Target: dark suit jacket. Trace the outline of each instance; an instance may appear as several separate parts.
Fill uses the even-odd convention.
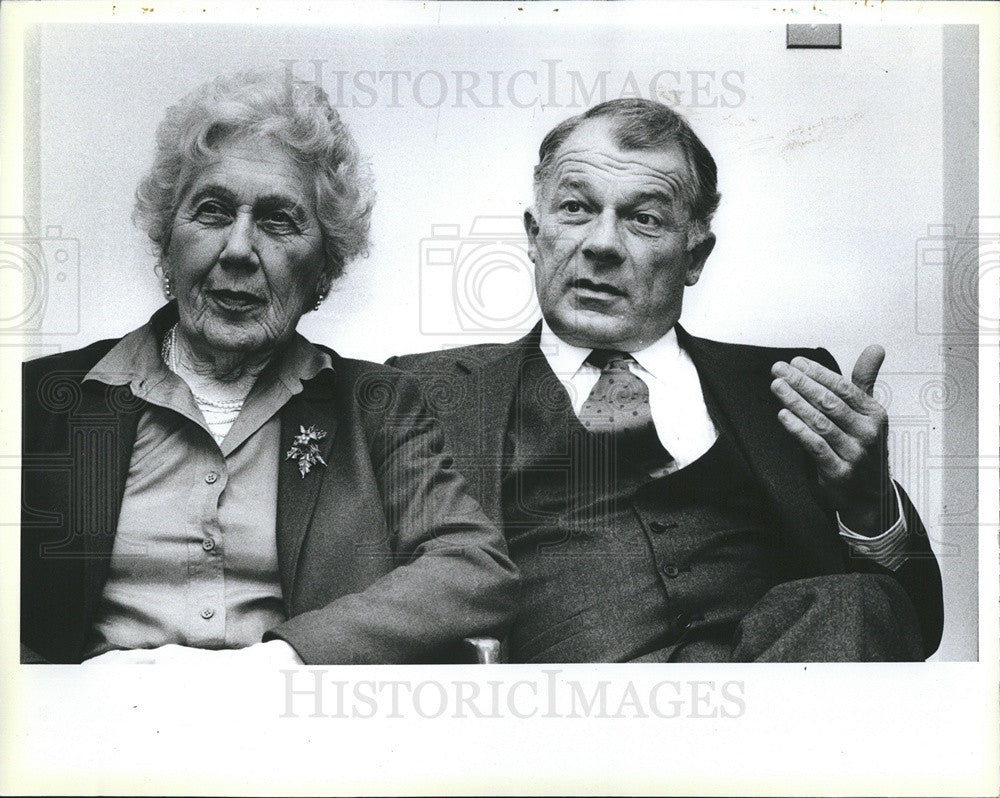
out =
[[[693,360],[705,389],[713,394],[724,417],[716,422],[727,424],[781,521],[774,541],[780,560],[778,566],[784,580],[855,571],[890,574],[904,587],[918,612],[927,656],[937,650],[943,626],[942,590],[939,570],[919,516],[903,492],[904,513],[911,532],[909,560],[894,573],[852,552],[839,536],[832,508],[824,507],[817,488],[814,467],[798,443],[784,429],[776,417],[780,406],[770,390],[772,363],[804,355],[839,372],[836,362],[826,350],[767,348],[716,342],[690,336],[678,325],[678,340]],[[523,362],[537,347],[539,326],[527,336],[512,344],[476,346],[393,358],[387,362],[411,372],[423,383],[431,408],[442,420],[449,445],[486,513],[499,524],[503,521],[500,503],[503,444]]]
[[[330,350],[335,372],[322,371],[280,410],[282,446],[277,506],[277,548],[287,621],[264,636],[289,641],[306,663],[389,663],[456,659],[462,637],[474,635],[502,636],[517,602],[517,579],[502,536],[477,507],[443,449],[440,429],[427,412],[414,381],[392,368],[341,357]],[[82,378],[118,342],[111,340],[26,363],[23,370],[23,444],[21,614],[21,643],[48,661],[79,662],[105,582],[138,421],[145,405],[125,386],[112,387]],[[303,479],[295,461],[283,458],[300,426],[314,425],[329,432],[320,444],[327,467],[316,466]],[[154,325],[168,326],[168,307],[154,316]]]

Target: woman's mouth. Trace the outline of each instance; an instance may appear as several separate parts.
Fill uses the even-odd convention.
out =
[[[256,308],[264,304],[264,300],[256,295],[248,292],[228,289],[214,289],[207,292],[213,302],[222,309],[229,312],[245,312]]]

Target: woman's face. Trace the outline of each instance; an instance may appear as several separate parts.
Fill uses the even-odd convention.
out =
[[[223,145],[216,159],[196,175],[182,199],[172,227],[165,268],[170,275],[179,310],[181,332],[194,348],[228,354],[267,355],[289,340],[301,316],[314,302],[324,263],[323,241],[308,177],[283,149],[268,141],[238,140]]]

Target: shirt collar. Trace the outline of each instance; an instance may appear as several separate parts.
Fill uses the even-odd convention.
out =
[[[129,333],[116,343],[86,375],[83,381],[92,380],[111,385],[120,385],[131,384],[133,393],[138,393],[140,388],[150,388],[166,379],[170,373],[162,359],[159,342],[152,323],[148,323]]]
[[[543,318],[539,345],[554,373],[565,378],[569,378],[575,375],[593,350],[567,343],[558,337]]]
[[[578,346],[567,343],[558,337],[543,318],[539,345],[555,374],[570,377],[577,373],[593,349]],[[639,365],[658,379],[664,380],[676,367],[676,363],[684,354],[679,344],[675,327],[672,327],[664,336],[643,349],[630,353]]]
[[[278,377],[293,394],[300,392],[302,384],[314,378],[321,372],[325,370],[334,371],[330,354],[311,343],[299,333],[295,333],[294,337],[284,352],[277,365],[278,369]]]
[[[685,356],[679,344],[675,327],[672,327],[665,335],[645,348],[631,354],[640,366],[659,380],[668,381],[670,375],[676,372],[678,362]]]
[[[95,380],[110,385],[130,384],[134,394],[144,393],[166,379],[170,373],[161,356],[162,334],[157,332],[162,325],[162,310],[146,324],[123,337],[87,374],[83,380]],[[315,378],[320,372],[328,369],[333,371],[332,359],[329,353],[313,344],[296,332],[293,339],[285,349],[276,365],[276,375],[293,394],[300,392],[302,383]]]

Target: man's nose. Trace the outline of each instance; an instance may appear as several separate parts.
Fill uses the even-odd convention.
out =
[[[609,209],[602,212],[591,221],[584,241],[582,250],[585,257],[599,265],[618,266],[624,260],[625,254],[617,217],[613,211]]]
[[[249,209],[245,210],[241,209],[228,230],[228,236],[223,250],[220,254],[219,259],[223,266],[256,267],[258,262],[257,256],[254,246],[254,240],[256,231],[252,213]]]

